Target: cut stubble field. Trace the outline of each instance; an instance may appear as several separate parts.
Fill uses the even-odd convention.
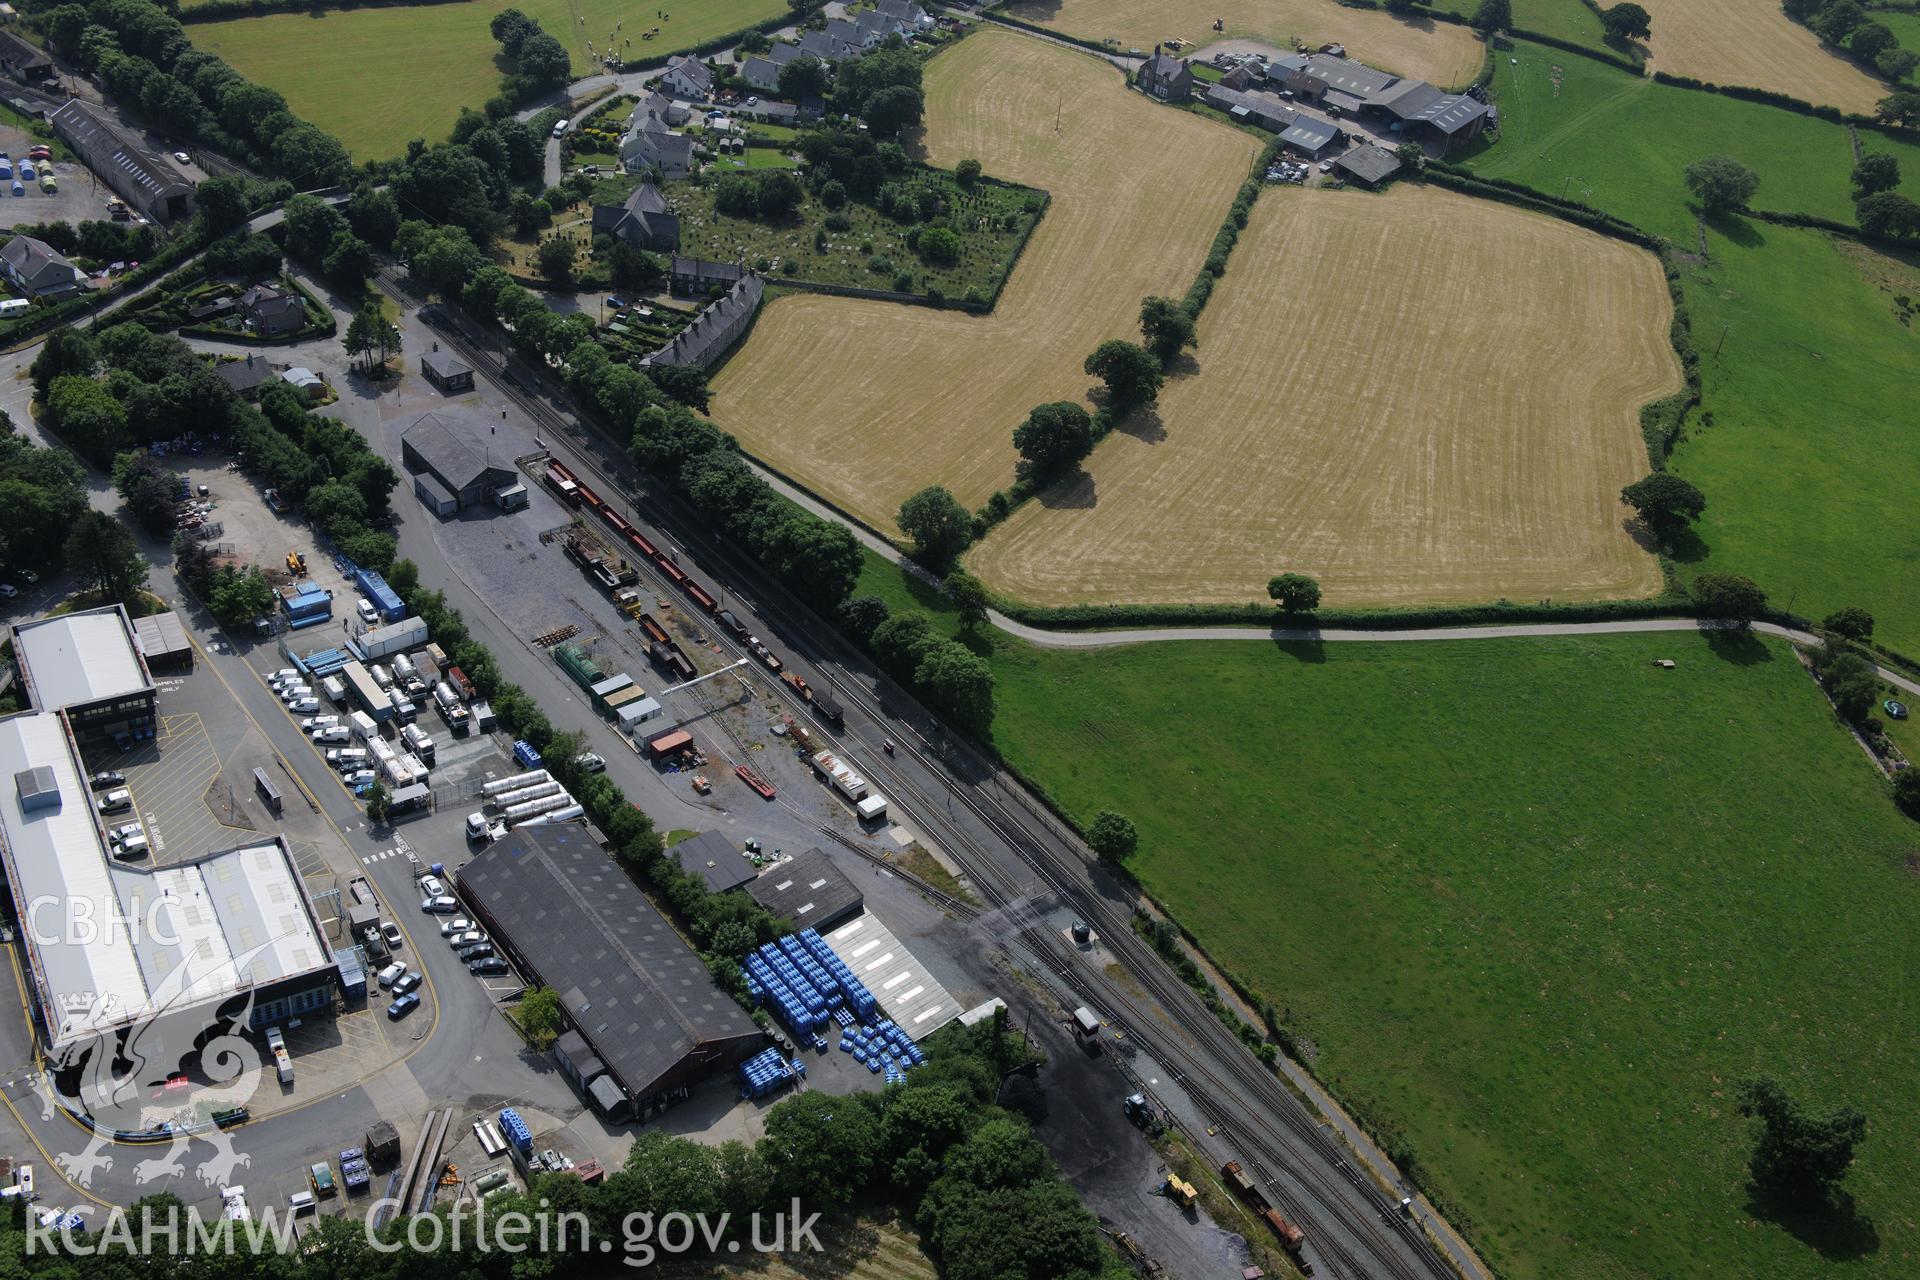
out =
[[[1482,52],[1478,41],[1464,26],[1341,6],[1330,0],[1181,0],[1170,5],[1163,0],[1019,0],[1004,10],[1011,16],[1085,40],[1117,40],[1122,51],[1135,46],[1144,50],[1171,38],[1185,39],[1199,48],[1225,38],[1257,39],[1285,48],[1294,37],[1313,48],[1333,42],[1345,43],[1349,55],[1370,65],[1444,86],[1465,85],[1480,67]],[[1224,19],[1225,30],[1216,34],[1211,27],[1216,19]]]
[[[891,532],[900,501],[926,485],[940,483],[974,506],[1014,478],[1013,429],[1037,402],[1084,398],[1092,381],[1081,369],[1085,356],[1106,338],[1136,337],[1139,301],[1149,294],[1182,294],[1203,262],[1208,244],[1259,150],[1253,137],[1151,103],[1125,88],[1117,72],[1088,55],[1004,31],[986,30],[943,53],[927,66],[927,159],[942,168],[972,156],[993,176],[1047,190],[1053,197],[990,316],[812,295],[782,297],[764,308],[749,339],[713,379],[712,418],[754,454],[861,519]]]
[[[1647,596],[1662,585],[1658,562],[1630,538],[1617,491],[1649,468],[1636,410],[1682,384],[1667,337],[1673,307],[1658,260],[1643,250],[1555,220],[1432,188],[1402,185],[1380,196],[1273,188],[1264,193],[1200,324],[1197,368],[1171,380],[1155,413],[1139,414],[1107,437],[1082,471],[1029,503],[968,557],[971,570],[1001,592],[1037,604],[1235,602],[1264,598],[1264,583],[1283,569],[1317,576],[1333,605]]]
[[[603,54],[617,21],[636,24],[618,35],[633,42],[622,56],[636,58],[688,48],[786,11],[780,0],[697,0],[672,6],[674,17],[663,22],[617,0],[481,0],[477,2],[310,13],[283,13],[189,26],[194,45],[219,55],[240,73],[281,93],[296,114],[339,138],[358,162],[400,156],[411,138],[445,141],[462,107],[477,108],[499,91],[503,72],[488,24],[500,10],[516,6],[568,47],[576,78],[594,73],[586,43]],[[643,42],[640,33],[656,24],[661,36]]]
[[[1891,92],[1884,84],[1824,49],[1812,31],[1788,18],[1777,0],[1642,0],[1651,18],[1652,39],[1648,42],[1653,69],[1722,85],[1760,88],[1862,114],[1871,114],[1877,101]]]

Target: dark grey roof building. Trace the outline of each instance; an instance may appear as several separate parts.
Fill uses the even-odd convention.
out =
[[[611,856],[577,826],[542,825],[519,828],[472,859],[457,875],[460,897],[495,940],[532,980],[555,991],[572,1027],[642,1114],[670,1103],[676,1092],[728,1069],[766,1044],[766,1038],[745,1012],[715,985],[705,966]]]
[[[796,930],[814,928],[824,934],[864,910],[863,896],[855,884],[833,864],[828,854],[816,847],[808,850],[760,875],[746,886],[746,893],[773,915],[790,921]]]
[[[748,273],[742,275],[722,298],[712,303],[666,345],[645,358],[644,364],[687,366],[709,369],[744,335],[750,325],[764,293],[764,281],[758,274]],[[675,258],[675,281],[679,280],[679,264],[690,260]]]
[[[1143,92],[1165,101],[1185,101],[1191,96],[1194,77],[1185,62],[1163,52],[1157,45],[1153,56],[1146,60],[1137,73],[1136,82]]]
[[[592,230],[596,235],[604,233],[636,248],[650,251],[670,253],[679,247],[680,219],[670,210],[657,185],[643,181],[623,202],[616,204],[594,205],[592,217]]]
[[[276,378],[277,372],[269,362],[250,353],[244,359],[218,362],[214,366],[216,374],[230,387],[244,398],[250,400],[257,399],[263,386]]]
[[[57,135],[77,152],[88,167],[132,207],[156,222],[172,222],[187,219],[193,212],[192,186],[171,160],[152,153],[96,108],[76,99],[69,101],[48,118]]]
[[[661,77],[661,83],[671,92],[683,98],[695,101],[704,101],[711,95],[713,88],[713,74],[698,58],[688,55],[683,55],[671,59]]]
[[[751,86],[764,92],[776,92],[779,88],[779,74],[780,66],[768,57],[748,57],[740,64],[739,74]]]
[[[1342,131],[1330,123],[1303,114],[1296,117],[1295,122],[1280,134],[1281,141],[1289,148],[1310,159],[1320,159],[1337,148],[1344,141]]]
[[[676,255],[670,261],[670,289],[677,294],[706,294],[715,284],[730,287],[748,274],[744,266],[734,263],[686,257]]]
[[[775,40],[771,45],[765,57],[778,67],[782,67],[804,55],[800,45]]]
[[[296,332],[306,326],[305,303],[297,294],[268,285],[255,285],[243,292],[238,305],[250,330],[263,337],[282,337]]]
[[[1408,127],[1415,135],[1425,137],[1437,142],[1446,150],[1475,139],[1483,132],[1493,114],[1489,105],[1467,95],[1445,95],[1430,103],[1408,120]]]
[[[77,292],[82,286],[82,273],[68,260],[43,241],[27,235],[14,235],[0,250],[0,270],[19,290],[34,298],[61,298]]]
[[[420,414],[401,424],[402,462],[414,476],[416,493],[439,515],[448,515],[497,496],[499,491],[515,484],[515,474],[508,459],[498,459],[482,452],[496,425],[488,419],[457,408]]]
[[[0,69],[17,79],[28,82],[45,80],[54,76],[54,66],[50,57],[41,49],[9,31],[0,31]]]
[[[1309,75],[1324,82],[1328,88],[1342,91],[1362,99],[1375,97],[1396,83],[1399,78],[1391,74],[1352,60],[1323,53],[1315,53],[1306,58],[1306,70]]]
[[[451,352],[437,347],[421,354],[420,363],[422,374],[444,394],[456,394],[472,391],[474,387],[474,370]]]
[[[1396,175],[1402,166],[1398,158],[1381,147],[1369,144],[1352,148],[1335,161],[1335,168],[1367,187],[1377,187]]]
[[[1227,113],[1238,121],[1251,123],[1275,133],[1288,129],[1296,121],[1297,113],[1281,99],[1270,93],[1237,91],[1220,86],[1209,86],[1203,94],[1203,101]]]
[[[737,888],[753,880],[757,871],[754,865],[729,836],[716,831],[708,831],[693,836],[672,847],[670,853],[684,871],[701,876],[710,892],[719,893]]]

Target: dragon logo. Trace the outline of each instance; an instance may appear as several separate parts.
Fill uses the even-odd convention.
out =
[[[186,1174],[186,1155],[196,1139],[214,1149],[197,1167],[200,1181],[214,1190],[231,1182],[252,1157],[234,1149],[232,1134],[213,1123],[214,1117],[250,1102],[264,1070],[258,1050],[245,1036],[254,1005],[254,990],[246,978],[254,958],[274,944],[270,942],[225,960],[196,965],[186,956],[150,992],[147,1004],[134,1019],[112,1018],[124,1002],[112,994],[94,995],[85,1006],[61,1011],[69,1019],[101,1029],[61,1047],[38,1080],[45,1119],[66,1109],[91,1130],[84,1151],[55,1153],[58,1163],[74,1185],[90,1189],[96,1176],[114,1166],[116,1135],[141,1135],[161,1153],[138,1161],[133,1171],[140,1186]],[[191,993],[208,985],[235,993],[219,1005],[201,1004]]]

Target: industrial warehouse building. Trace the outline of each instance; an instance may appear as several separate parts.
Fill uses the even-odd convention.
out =
[[[192,669],[194,661],[194,649],[176,612],[168,611],[137,619],[133,623],[138,647],[150,671],[171,671]]]
[[[865,905],[860,890],[833,863],[824,851],[816,847],[772,868],[746,886],[746,893],[773,915],[791,922],[795,930],[815,929],[824,934],[861,913]]]
[[[192,185],[171,160],[153,153],[93,106],[74,98],[48,117],[55,133],[75,151],[89,168],[137,212],[157,222],[169,223],[187,220],[194,212]]]
[[[439,516],[449,516],[485,501],[509,510],[526,504],[525,487],[517,483],[510,459],[496,460],[484,442],[492,439],[496,424],[477,415],[456,409],[421,413],[401,426],[402,459],[413,478],[416,495]]]
[[[708,831],[693,836],[672,847],[669,851],[685,872],[701,876],[709,892],[719,893],[738,888],[755,879],[756,868],[731,837],[717,831]]]
[[[520,827],[479,854],[458,872],[457,891],[472,914],[530,981],[556,991],[573,1029],[623,1097],[584,1082],[589,1099],[605,1116],[625,1115],[628,1103],[635,1118],[644,1119],[684,1096],[690,1087],[727,1070],[765,1046],[766,1037],[740,1006],[716,986],[700,959],[587,831],[570,823]]]
[[[20,929],[34,1014],[56,1074],[110,1041],[163,1076],[214,1029],[235,1025],[257,1028],[333,1010],[337,969],[284,841],[276,836],[164,866],[132,865],[111,858],[76,743],[62,713],[26,712],[0,720],[0,854]]]
[[[45,712],[64,711],[80,744],[88,745],[108,738],[129,741],[153,737],[156,721],[157,693],[124,607],[116,605],[14,625],[12,632],[15,661],[30,706]]]

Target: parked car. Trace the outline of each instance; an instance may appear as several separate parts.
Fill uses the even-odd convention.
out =
[[[94,773],[89,780],[90,789],[97,791],[125,786],[126,778],[124,772],[113,770],[108,770]]]
[[[19,594],[18,589],[10,584],[4,583],[0,583],[0,597],[8,599],[16,598]]]
[[[458,903],[455,898],[445,895],[427,897],[421,904],[423,912],[435,914],[448,914],[458,910]]]
[[[145,833],[142,832],[125,838],[112,848],[112,853],[115,858],[128,861],[136,860],[150,853],[150,842]]]
[[[289,704],[289,711],[296,715],[301,715],[318,711],[322,704],[316,699],[310,696],[304,696]]]
[[[291,668],[282,668],[270,674],[267,678],[270,684],[299,679],[300,674],[298,670]]]
[[[190,157],[188,153],[184,151],[176,151],[172,154],[176,161],[182,164],[190,163]]]
[[[381,923],[380,930],[381,936],[390,949],[398,949],[405,944],[403,936],[397,924],[391,921]]]
[[[599,773],[605,771],[606,763],[602,757],[595,753],[588,752],[576,757],[574,763],[588,773]]]
[[[470,918],[463,916],[458,916],[442,923],[440,930],[442,937],[450,937],[476,928],[475,922]]]
[[[457,958],[464,963],[470,963],[475,960],[495,955],[495,950],[490,941],[483,941],[459,949],[456,953]]]
[[[345,743],[351,740],[350,730],[343,726],[334,725],[321,727],[312,731],[312,737],[315,742],[325,744],[336,744]]]
[[[1883,702],[1883,709],[1890,718],[1897,720],[1903,720],[1908,718],[1908,708],[1902,703],[1893,699],[1888,699]]]
[[[281,686],[277,694],[283,702],[290,703],[311,698],[313,694],[312,686],[302,683],[295,683]]]
[[[350,789],[357,789],[361,787],[370,785],[375,781],[377,776],[372,769],[359,769],[344,773],[342,781]]]
[[[400,1020],[413,1011],[420,1003],[419,996],[413,993],[409,993],[399,997],[388,1006],[387,1015],[390,1020]]]
[[[19,571],[17,576],[24,582],[30,586],[37,585],[40,580],[39,576],[35,571],[23,569]]]
[[[322,714],[302,719],[300,723],[303,730],[310,731],[337,726],[340,722],[337,714]]]
[[[422,975],[418,972],[409,970],[400,978],[391,985],[391,989],[398,997],[415,991],[423,981]]]
[[[506,960],[496,955],[492,955],[474,960],[468,964],[469,971],[478,976],[499,976],[510,973],[510,966]]]
[[[421,891],[428,896],[439,896],[447,893],[447,888],[443,881],[436,875],[429,874],[421,877],[419,884]]]
[[[484,932],[477,929],[469,929],[453,935],[449,935],[447,940],[450,946],[457,949],[487,940]]]
[[[124,788],[106,793],[96,804],[102,814],[128,810],[132,809],[132,800],[130,792]]]
[[[115,828],[108,834],[111,842],[119,842],[127,840],[145,833],[143,824],[139,822],[131,822]]]
[[[383,988],[390,988],[408,972],[406,964],[396,961],[381,969],[376,976],[379,985]]]

